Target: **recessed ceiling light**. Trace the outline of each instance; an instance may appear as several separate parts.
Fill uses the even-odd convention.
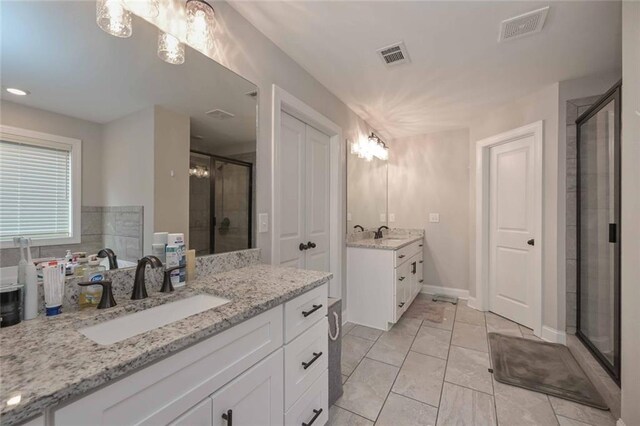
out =
[[[6,91],[12,94],[20,96],[25,96],[30,94],[30,92],[29,91],[16,88],[6,88]]]

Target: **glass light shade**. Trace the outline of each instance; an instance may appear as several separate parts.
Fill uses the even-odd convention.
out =
[[[213,41],[213,30],[215,23],[215,14],[213,9],[205,0],[187,0],[186,4],[187,24],[187,42],[193,47],[205,53],[212,47]]]
[[[167,63],[174,64],[181,64],[185,62],[185,48],[184,44],[180,42],[178,38],[170,34],[160,31],[158,38],[158,56]]]
[[[109,34],[117,37],[126,38],[132,36],[132,19],[131,12],[125,8],[122,0],[98,0],[96,4],[96,22],[101,29]]]
[[[125,0],[125,4],[128,9],[136,15],[149,18],[153,18],[158,16],[159,12],[159,4],[158,0]]]

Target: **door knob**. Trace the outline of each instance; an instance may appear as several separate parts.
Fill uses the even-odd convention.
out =
[[[316,244],[312,242],[308,242],[307,245],[307,247],[312,249],[315,248],[316,248]]]
[[[528,245],[533,246],[535,245],[535,240],[533,239],[531,239],[527,241],[527,243]]]
[[[306,245],[302,243],[300,243],[299,248],[300,251],[303,251],[308,249],[309,247]]]

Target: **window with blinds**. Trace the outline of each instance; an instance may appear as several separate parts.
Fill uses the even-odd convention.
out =
[[[0,135],[0,242],[12,241],[17,236],[32,238],[37,246],[49,241],[51,245],[73,241],[74,230],[79,228],[74,226],[74,190],[73,185],[74,163],[74,144],[40,139],[17,134],[12,134],[2,131]],[[80,239],[77,234],[75,240]]]

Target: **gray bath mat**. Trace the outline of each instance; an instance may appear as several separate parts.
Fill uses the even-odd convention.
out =
[[[608,410],[607,404],[578,364],[567,347],[563,345],[537,341],[494,333],[488,333],[494,377],[499,382],[524,388],[569,400],[604,410]]]

